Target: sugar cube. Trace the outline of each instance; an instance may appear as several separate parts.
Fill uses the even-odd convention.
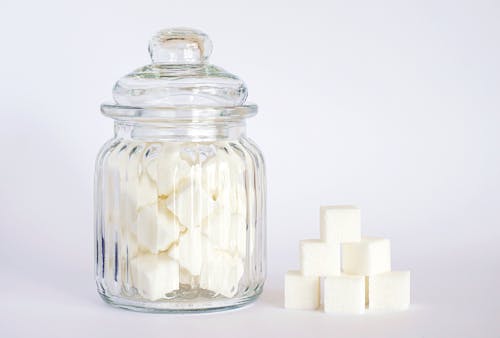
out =
[[[157,253],[166,249],[179,239],[179,225],[177,220],[171,212],[165,208],[159,208],[156,203],[141,208],[138,213],[137,222],[137,239],[140,246],[152,253]]]
[[[151,165],[147,167],[148,173],[151,177],[156,177],[159,195],[165,196],[169,196],[177,189],[184,185],[196,171],[195,168],[182,159],[180,155],[180,146],[175,144],[164,144],[159,157]]]
[[[202,264],[205,257],[204,251],[205,245],[205,240],[202,238],[201,227],[195,227],[190,229],[189,229],[180,235],[178,243],[173,245],[168,251],[168,255],[172,258],[178,261],[181,267],[189,272],[192,276],[196,276],[200,275]]]
[[[386,272],[391,270],[391,256],[390,243],[389,239],[370,237],[363,237],[360,242],[346,243],[342,243],[342,271],[348,274],[368,276],[381,273]]]
[[[300,243],[300,247],[301,271],[304,276],[327,276],[340,274],[340,245],[336,243],[328,243],[321,240],[302,240]]]
[[[324,312],[350,313],[362,313],[365,309],[365,276],[343,275],[331,276],[326,278],[324,282]]]
[[[142,254],[134,258],[130,261],[131,269],[131,275],[133,283],[140,295],[145,298],[153,301],[163,298],[166,294],[178,289],[179,287],[179,266],[177,262],[169,257],[165,254],[154,255],[150,254]]]
[[[369,306],[371,309],[386,310],[403,310],[408,308],[410,304],[410,271],[392,271],[374,275],[369,277]]]
[[[247,227],[246,218],[242,215],[233,213],[227,208],[220,206],[218,206],[211,215],[204,219],[202,226],[202,232],[211,242],[215,248],[227,251],[231,253],[236,253],[243,257],[245,256],[246,252]]]
[[[237,293],[240,280],[244,272],[244,268],[242,260],[238,256],[232,255],[226,252],[218,250],[213,250],[213,251],[202,266],[200,278],[200,287],[209,290],[226,297],[232,297]]]
[[[298,271],[288,271],[285,276],[285,308],[290,309],[310,310],[314,310],[318,308],[320,303],[320,283],[318,277],[310,276],[304,276]]]
[[[245,187],[245,175],[244,158],[240,158],[240,155],[229,148],[217,149],[216,155],[209,159],[203,164],[202,183],[205,190],[214,197],[218,204],[223,206],[228,209],[233,213],[245,215],[247,207],[247,190],[252,187]]]
[[[199,226],[201,226],[203,219],[212,213],[215,203],[212,197],[203,189],[199,183],[195,181],[169,196],[166,201],[166,206],[179,220],[181,224],[189,228]]]
[[[360,209],[354,206],[322,206],[320,209],[320,233],[321,239],[327,242],[334,243],[354,242],[359,241],[361,236],[360,215]]]

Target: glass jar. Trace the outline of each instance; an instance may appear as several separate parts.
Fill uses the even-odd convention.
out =
[[[98,292],[106,302],[119,307],[140,311],[163,312],[183,312],[221,310],[242,306],[255,300],[262,291],[266,270],[265,226],[266,222],[266,183],[263,157],[256,145],[246,135],[245,119],[256,114],[257,105],[245,104],[248,89],[239,78],[207,62],[213,45],[203,32],[190,29],[166,29],[155,35],[148,46],[153,64],[145,66],[118,80],[113,90],[115,103],[101,105],[102,114],[115,119],[114,137],[103,146],[97,158],[95,180],[95,270]]]

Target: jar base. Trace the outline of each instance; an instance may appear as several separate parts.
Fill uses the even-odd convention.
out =
[[[158,301],[154,302],[107,295],[99,290],[98,292],[102,299],[111,306],[132,311],[150,313],[203,313],[225,311],[231,310],[243,307],[251,304],[257,300],[262,290],[261,288],[258,292],[250,296],[237,298],[238,299],[228,299],[199,300],[195,302],[173,301],[175,302],[163,301]]]

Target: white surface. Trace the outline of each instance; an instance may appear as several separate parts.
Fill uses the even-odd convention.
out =
[[[497,0],[459,1],[367,1],[242,2],[230,1],[26,1],[2,0],[0,7],[1,74],[0,89],[2,120],[0,127],[1,154],[0,223],[0,300],[0,337],[140,337],[188,336],[221,337],[308,336],[314,334],[350,337],[499,337],[500,234],[500,111],[500,6]],[[111,87],[119,77],[148,62],[147,39],[159,28],[178,25],[199,27],[208,33],[214,41],[213,62],[241,76],[249,86],[250,99],[260,105],[260,113],[248,122],[248,134],[265,150],[269,187],[268,216],[268,280],[263,296],[253,307],[230,313],[195,316],[146,315],[117,310],[105,305],[97,296],[93,279],[92,189],[94,160],[100,146],[112,135],[112,122],[98,114],[99,103],[111,99]],[[283,274],[298,267],[298,240],[318,237],[319,205],[348,203],[358,205],[363,212],[363,233],[392,239],[393,268],[412,270],[412,306],[408,312],[382,315],[330,316],[320,312],[296,312],[282,310]]]

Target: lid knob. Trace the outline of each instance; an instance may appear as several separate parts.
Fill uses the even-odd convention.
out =
[[[149,46],[149,51],[153,64],[197,64],[204,63],[209,57],[212,51],[212,43],[209,37],[204,33],[198,30],[187,28],[172,28],[162,30],[155,34],[150,41]]]
[[[123,106],[144,107],[173,107],[186,106],[209,107],[232,107],[244,105],[247,95],[247,88],[245,84],[239,77],[211,64],[207,60],[212,50],[212,43],[206,34],[197,30],[185,28],[171,28],[162,30],[152,37],[149,46],[152,63],[139,68],[119,79],[113,89],[113,96],[116,103]]]

